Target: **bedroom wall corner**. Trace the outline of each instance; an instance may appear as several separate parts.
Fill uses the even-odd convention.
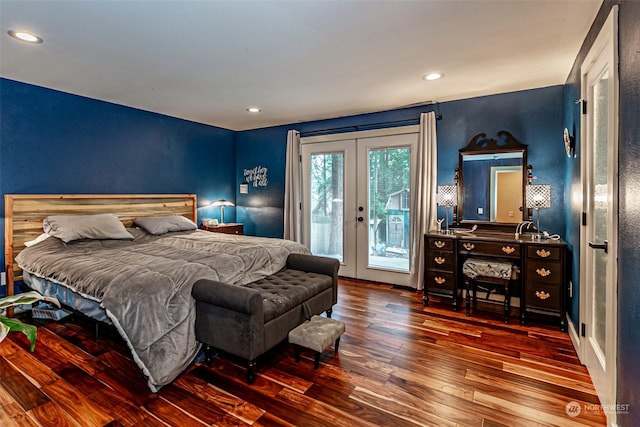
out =
[[[281,238],[283,234],[284,180],[286,149],[286,136],[289,126],[278,126],[252,131],[238,131],[235,136],[236,148],[236,221],[244,224],[244,234],[266,237],[276,237]],[[245,194],[241,193],[239,188],[241,183],[246,183],[249,191]]]

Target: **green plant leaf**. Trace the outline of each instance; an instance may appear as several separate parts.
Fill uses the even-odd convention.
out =
[[[28,339],[31,345],[30,350],[34,352],[37,334],[37,329],[35,326],[26,324],[14,318],[9,318],[0,314],[0,342],[2,342],[9,332],[14,331],[23,333]],[[0,298],[0,310],[13,306],[25,304],[33,304],[38,301],[46,301],[51,303],[60,308],[60,304],[56,298],[42,296],[42,295],[35,291],[31,291],[23,293]]]
[[[57,299],[43,296],[35,291],[31,291],[24,293],[0,298],[0,309],[2,309],[13,306],[17,305],[28,304],[32,304],[38,301],[42,301],[43,300],[51,303],[60,308],[60,304]]]
[[[9,331],[14,331],[23,333],[28,339],[30,343],[30,351],[33,352],[35,348],[35,346],[37,335],[37,329],[35,326],[26,324],[17,319],[0,316],[0,323],[9,328]]]
[[[4,323],[0,322],[0,342],[2,342],[6,336],[7,336],[10,331],[9,327],[4,325]]]

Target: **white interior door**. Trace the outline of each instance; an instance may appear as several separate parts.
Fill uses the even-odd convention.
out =
[[[584,323],[584,335],[581,339],[583,360],[590,373],[602,404],[607,405],[615,404],[617,312],[617,191],[617,125],[618,121],[617,108],[618,103],[617,52],[617,11],[615,7],[582,66],[582,99],[587,105],[582,128],[583,142],[582,154],[583,199],[586,222],[583,227],[581,238],[581,305],[580,316]],[[615,412],[607,412],[608,424],[615,423]]]
[[[410,246],[412,229],[411,222],[412,213],[410,197],[413,180],[418,137],[417,129],[411,133],[404,127],[393,132],[388,130],[360,132],[339,136],[327,136],[302,139],[303,241],[314,254],[333,257],[341,260],[340,275],[361,279],[410,286]]]

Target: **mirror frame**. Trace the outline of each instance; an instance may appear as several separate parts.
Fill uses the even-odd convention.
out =
[[[484,154],[522,153],[522,194],[523,220],[527,220],[531,217],[529,210],[525,208],[525,189],[532,172],[531,166],[527,164],[527,144],[523,144],[518,141],[508,131],[502,130],[497,133],[501,141],[494,139],[488,139],[485,133],[476,134],[465,147],[459,150],[459,165],[455,172],[455,180],[457,185],[458,197],[458,203],[454,213],[454,223],[457,225],[463,224],[488,226],[494,229],[505,228],[511,228],[520,222],[509,223],[474,220],[467,220],[461,218],[464,201],[464,196],[463,185],[464,181],[463,170],[463,163],[465,156],[470,156]]]

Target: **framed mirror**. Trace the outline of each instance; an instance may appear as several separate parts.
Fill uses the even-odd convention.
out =
[[[517,224],[529,218],[525,205],[525,186],[527,182],[527,145],[519,142],[508,132],[503,130],[497,133],[498,139],[490,139],[483,133],[476,134],[465,147],[459,150],[459,166],[456,172],[458,187],[457,223],[486,224],[496,226]]]

